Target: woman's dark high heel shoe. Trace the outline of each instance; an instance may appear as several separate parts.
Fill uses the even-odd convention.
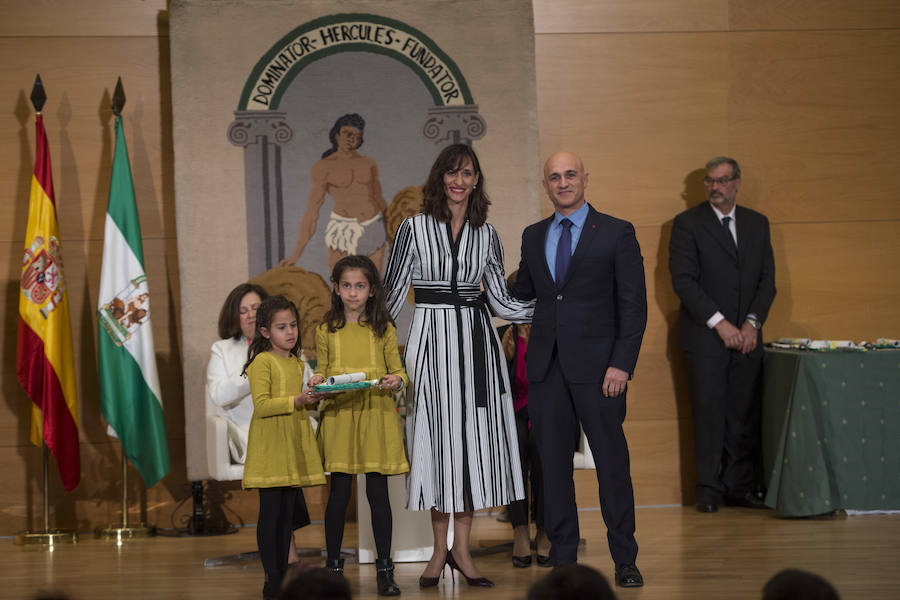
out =
[[[464,573],[460,568],[453,557],[452,552],[448,551],[446,563],[451,569],[451,574],[453,570],[459,571],[461,575],[465,578],[468,585],[476,587],[493,587],[494,583],[490,580],[484,577],[471,578]]]
[[[517,568],[526,568],[531,566],[532,562],[532,557],[529,553],[529,555],[521,556],[512,555],[511,557],[513,566]]]
[[[435,577],[430,577],[420,576],[419,581],[419,588],[428,588],[437,586],[441,577],[443,577],[446,564],[445,560],[445,564],[441,566],[441,570],[439,576]]]

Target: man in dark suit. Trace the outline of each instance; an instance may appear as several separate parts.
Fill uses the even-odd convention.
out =
[[[669,263],[674,289],[681,301],[678,328],[679,345],[684,350],[691,377],[696,468],[698,476],[696,507],[699,512],[716,512],[721,496],[730,505],[764,508],[762,501],[754,494],[755,464],[760,442],[760,407],[758,388],[762,362],[761,328],[775,296],[774,263],[768,220],[761,213],[734,204],[741,182],[740,168],[735,159],[718,156],[707,163],[704,181],[708,201],[676,215],[671,236]]]
[[[601,505],[618,586],[636,587],[644,584],[636,563],[634,500],[627,445],[622,426],[626,412],[626,386],[636,364],[646,322],[647,310],[643,261],[632,224],[601,213],[585,202],[584,192],[589,179],[579,156],[565,152],[552,155],[544,166],[543,186],[556,210],[554,215],[524,229],[522,241],[521,260],[514,292],[518,297],[536,300],[527,360],[529,411],[544,475],[545,527],[551,542],[551,560],[556,566],[576,562],[579,533],[573,476],[574,435],[580,421],[595,459]]]

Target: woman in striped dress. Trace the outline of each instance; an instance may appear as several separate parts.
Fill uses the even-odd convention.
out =
[[[520,322],[530,320],[534,305],[510,297],[504,280],[503,249],[495,229],[485,222],[489,202],[477,157],[468,145],[459,144],[446,147],[436,159],[425,185],[422,213],[404,220],[398,228],[385,278],[389,309],[394,319],[401,312],[410,283],[414,288],[416,306],[408,336],[405,360],[415,407],[408,442],[411,466],[407,492],[407,507],[411,510],[431,510],[435,551],[419,582],[422,588],[436,585],[445,563],[461,571],[470,585],[489,586],[493,583],[479,575],[468,549],[473,510],[501,505],[524,497],[513,408],[506,362],[487,309],[505,319]],[[451,553],[446,546],[450,513],[454,513],[454,546]]]

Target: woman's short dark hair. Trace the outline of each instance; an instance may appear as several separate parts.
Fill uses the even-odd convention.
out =
[[[472,227],[479,227],[485,223],[490,202],[489,198],[486,192],[486,181],[485,176],[481,169],[477,156],[471,147],[465,144],[456,144],[445,147],[435,160],[423,189],[423,200],[422,213],[430,215],[440,222],[450,222],[451,215],[445,197],[444,174],[452,170],[460,168],[467,160],[471,161],[472,167],[475,172],[479,176],[477,184],[469,199],[467,211],[467,216]]]
[[[242,331],[240,325],[240,304],[243,298],[247,293],[254,292],[263,300],[268,297],[267,292],[260,286],[256,284],[246,283],[242,283],[235,287],[228,295],[219,313],[218,326],[218,334],[221,339],[226,339],[230,338],[238,340],[242,337]]]

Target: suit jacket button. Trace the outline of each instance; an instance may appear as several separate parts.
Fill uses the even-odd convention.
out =
[[[563,298],[563,296],[562,295],[558,295],[556,298],[557,301],[561,301]]]

